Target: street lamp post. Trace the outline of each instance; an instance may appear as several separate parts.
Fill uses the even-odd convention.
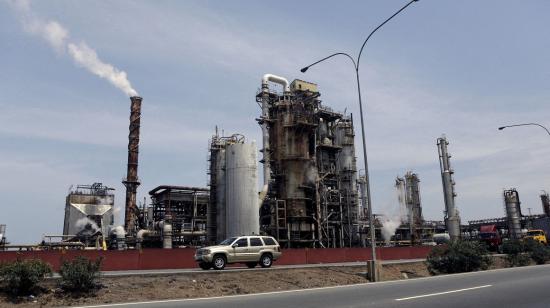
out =
[[[328,59],[338,55],[345,56],[350,59],[353,64],[355,70],[356,76],[358,96],[362,137],[363,155],[365,167],[365,172],[366,188],[370,235],[371,239],[372,259],[373,265],[371,275],[371,280],[375,281],[379,280],[376,276],[376,243],[375,232],[370,189],[370,182],[368,169],[368,165],[365,133],[363,109],[360,84],[359,68],[360,60],[363,50],[367,42],[375,32],[413,3],[419,0],[412,0],[388,18],[373,30],[366,38],[361,47],[356,61],[355,59],[347,53],[340,52],[332,54],[305,67],[300,70],[303,74],[311,67]]]
[[[536,123],[522,123],[524,124],[519,124],[503,126],[498,128],[499,130],[503,130],[503,129],[511,127],[526,126],[538,126],[542,128],[546,131],[548,135],[550,135],[550,131],[544,126],[540,124]]]

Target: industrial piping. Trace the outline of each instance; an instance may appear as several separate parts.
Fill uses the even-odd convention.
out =
[[[157,230],[153,230],[143,229],[138,231],[136,237],[136,249],[141,249],[143,241],[145,237],[153,236],[157,236],[161,235],[163,242],[163,249],[172,249],[172,225],[165,221],[159,221],[154,225]]]
[[[262,80],[262,124],[261,123],[262,131],[262,135],[263,149],[262,149],[264,165],[264,185],[263,192],[267,192],[267,190],[270,180],[270,176],[271,168],[270,170],[269,136],[268,128],[269,112],[269,89],[268,82],[270,81],[282,85],[285,93],[290,91],[289,83],[288,80],[282,77],[271,74],[264,74]]]
[[[262,80],[262,89],[265,84],[267,87],[269,81],[279,84],[283,85],[285,93],[290,91],[289,83],[287,79],[286,78],[271,74],[264,74]]]
[[[125,217],[125,225],[124,225],[126,232],[132,235],[136,233],[137,206],[136,197],[137,187],[141,184],[137,175],[138,171],[139,137],[140,133],[140,127],[141,109],[142,97],[134,96],[129,99],[131,99],[131,112],[130,116],[128,152],[127,175],[126,179],[122,182],[126,188]]]
[[[157,232],[153,230],[149,230],[144,229],[137,231],[136,240],[136,249],[138,249],[138,250],[142,248],[142,245],[144,237],[149,236],[153,236],[157,235]]]

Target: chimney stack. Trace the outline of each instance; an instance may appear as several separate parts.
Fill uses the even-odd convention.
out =
[[[142,97],[134,96],[129,99],[131,99],[129,134],[128,152],[127,175],[126,179],[122,182],[126,188],[125,215],[125,227],[126,233],[132,235],[136,233],[137,207],[137,201],[136,196],[137,188],[140,184],[138,176],[138,164],[139,144],[141,109]]]

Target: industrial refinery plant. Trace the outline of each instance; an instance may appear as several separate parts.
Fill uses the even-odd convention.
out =
[[[258,121],[262,128],[263,142],[263,162],[264,189],[261,202],[260,218],[262,231],[273,236],[286,247],[345,247],[359,245],[359,233],[363,231],[360,224],[356,160],[355,155],[353,117],[336,112],[321,103],[320,95],[315,84],[296,79],[290,85],[286,79],[271,75],[265,75],[262,81],[262,87],[255,100],[261,104],[262,113]],[[283,93],[276,93],[269,88],[268,80],[283,86]]]
[[[366,177],[359,174],[356,159],[354,115],[336,111],[320,100],[321,95],[316,84],[298,79],[291,82],[280,76],[265,74],[261,80],[261,87],[254,98],[259,107],[257,121],[262,133],[261,145],[236,132],[227,136],[216,129],[209,142],[207,175],[208,181],[204,187],[164,184],[148,189],[149,202],[138,202],[138,189],[141,183],[138,174],[142,97],[130,96],[130,116],[126,176],[122,183],[126,189],[124,201],[124,226],[115,226],[115,190],[101,183],[73,186],[66,197],[63,228],[61,235],[45,235],[41,243],[34,245],[13,245],[6,241],[6,225],[0,225],[0,248],[5,249],[125,249],[198,247],[218,243],[226,238],[244,235],[271,235],[285,248],[326,248],[365,247],[373,244],[395,246],[433,245],[462,238],[481,241],[498,238],[520,239],[530,229],[550,230],[550,199],[546,191],[541,194],[544,215],[523,215],[517,189],[503,190],[504,217],[471,221],[463,225],[455,201],[457,196],[446,136],[436,139],[441,175],[444,206],[442,220],[430,221],[423,219],[420,175],[412,170],[395,179],[396,201],[401,206],[395,215],[373,214],[375,240],[370,237]]]

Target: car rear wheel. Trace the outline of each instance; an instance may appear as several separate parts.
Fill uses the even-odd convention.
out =
[[[226,260],[224,256],[222,255],[215,255],[213,259],[213,268],[217,270],[222,270],[224,269],[226,264]]]
[[[257,264],[257,262],[247,262],[246,264],[248,268],[254,268]]]
[[[207,270],[211,268],[212,266],[212,264],[207,262],[200,262],[199,265],[200,268],[204,270]]]
[[[270,267],[272,264],[273,259],[271,255],[269,254],[265,254],[261,256],[260,263],[261,267],[266,268]]]

